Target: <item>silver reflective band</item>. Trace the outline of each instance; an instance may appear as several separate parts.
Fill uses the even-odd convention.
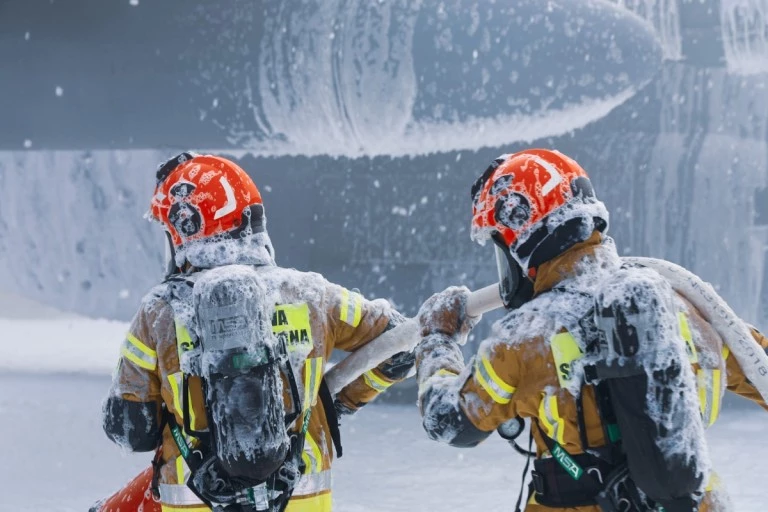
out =
[[[490,373],[486,367],[486,364],[490,366],[490,361],[484,358],[480,357],[476,359],[476,370],[480,378],[478,379],[481,385],[496,402],[501,404],[505,404],[510,402],[515,391],[510,391],[501,387],[496,380]]]
[[[327,491],[331,489],[332,477],[330,469],[321,472],[301,475],[299,482],[295,488],[293,494],[294,496],[309,495],[318,493],[323,491]]]
[[[156,352],[148,348],[136,338],[130,339],[133,337],[129,335],[124,342],[121,353],[128,359],[142,368],[152,371],[157,368],[157,359]],[[140,346],[136,344],[142,344]]]
[[[201,505],[203,504],[195,494],[185,485],[166,484],[160,483],[160,496],[162,504],[171,505]]]

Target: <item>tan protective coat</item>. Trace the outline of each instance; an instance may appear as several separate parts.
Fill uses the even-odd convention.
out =
[[[548,456],[548,450],[540,432],[549,432],[570,455],[583,454],[577,422],[576,400],[572,394],[561,387],[550,343],[551,338],[556,332],[542,332],[511,344],[497,339],[483,341],[475,359],[475,365],[458,394],[459,405],[474,426],[483,431],[491,432],[504,422],[516,416],[530,419],[535,426],[533,433],[538,457]],[[685,314],[698,360],[693,366],[695,374],[700,375],[700,395],[709,401],[716,400],[719,405],[722,390],[726,388],[755,402],[768,409],[757,391],[746,379],[736,360],[723,349],[723,341],[692,305],[680,298],[680,310]],[[540,266],[535,281],[535,295],[544,294],[573,273],[576,265],[594,256],[596,251],[615,249],[601,246],[601,237],[596,232],[591,239],[574,247],[559,257]],[[592,386],[585,386],[583,399],[587,438],[590,446],[602,446],[606,444]],[[559,511],[600,512],[598,507],[564,508],[554,509],[537,504],[533,498],[526,507],[527,512]],[[708,497],[699,512],[711,512],[721,510],[708,494]],[[764,348],[768,348],[768,340],[754,330],[754,337]],[[459,375],[463,368],[446,365],[442,369]],[[711,403],[709,408],[702,407],[704,413],[711,414],[713,408]],[[429,383],[426,375],[422,380],[428,387]],[[704,376],[714,376],[709,383]],[[483,359],[490,367],[483,368]],[[710,418],[705,417],[705,426]]]
[[[305,351],[304,361],[322,357],[322,372],[334,348],[351,352],[364,345],[382,333],[397,314],[385,300],[368,301],[360,295],[328,282],[318,274],[301,272],[268,266],[256,269],[278,292],[280,305],[306,305],[309,319],[311,343],[304,341],[288,349]],[[112,393],[128,400],[143,402],[157,401],[164,403],[179,424],[183,425],[180,403],[180,369],[173,310],[162,296],[162,288],[158,287],[146,297],[131,325],[125,347],[135,350],[135,341],[141,343],[148,351],[156,353],[157,363],[153,369],[146,362],[139,364],[124,353],[113,379]],[[322,402],[317,399],[312,407],[305,453],[312,461],[318,453],[313,451],[313,443],[321,454],[320,466],[313,469],[324,472],[330,470],[332,462],[332,442]],[[345,388],[337,397],[348,407],[353,409],[372,400],[382,389],[394,383],[378,370],[373,369]],[[162,447],[163,463],[160,483],[175,484],[184,483],[186,467],[181,461],[176,444],[167,427],[164,432]],[[195,418],[193,428],[200,429],[205,427],[205,414],[200,387],[190,384],[191,402]],[[301,392],[304,388],[305,366],[301,366],[302,380],[296,380]],[[286,409],[290,405],[286,395]],[[288,329],[293,326],[279,326]]]

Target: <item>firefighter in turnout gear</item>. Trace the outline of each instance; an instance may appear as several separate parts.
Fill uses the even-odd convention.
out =
[[[465,314],[468,289],[452,287],[428,299],[419,312],[422,340],[416,351],[420,409],[429,438],[463,447],[474,447],[496,430],[508,440],[521,433],[522,418],[528,420],[535,456],[526,512],[565,510],[584,512],[630,511],[707,512],[727,510],[727,496],[710,465],[703,430],[717,419],[725,388],[767,407],[721,339],[695,308],[654,271],[622,263],[607,232],[608,212],[595,195],[586,172],[573,160],[558,152],[536,149],[499,157],[473,185],[472,238],[478,242],[493,241],[496,252],[502,298],[508,311],[466,366],[460,348],[477,319]],[[754,339],[766,348],[768,341],[753,329]]]
[[[366,300],[361,294],[326,281],[321,275],[276,266],[260,193],[246,173],[232,161],[213,156],[184,153],[159,167],[150,216],[165,227],[169,252],[167,279],[144,298],[122,345],[122,353],[104,409],[104,430],[110,439],[130,451],[156,451],[153,471],[145,471],[125,489],[92,509],[116,511],[129,502],[143,501],[144,510],[181,511],[211,510],[316,512],[331,511],[331,469],[334,445],[340,455],[337,413],[352,413],[405,376],[413,365],[412,354],[400,354],[366,373],[331,398],[322,378],[332,350],[354,351],[403,320],[386,300]]]

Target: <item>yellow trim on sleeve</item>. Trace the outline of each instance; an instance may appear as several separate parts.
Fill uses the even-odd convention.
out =
[[[349,292],[346,288],[342,289],[340,309],[340,318],[342,322],[348,323]]]
[[[142,352],[148,356],[152,358],[157,358],[157,353],[142,342],[136,337],[132,333],[128,332],[126,335],[126,339],[134,346]]]
[[[123,356],[135,364],[140,367],[151,371],[156,369],[156,361],[154,364],[143,360],[129,350],[128,347],[123,347],[121,352]]]
[[[352,323],[352,327],[358,327],[361,321],[362,311],[362,299],[361,295],[357,293],[353,293],[354,307],[354,315]]]
[[[510,386],[500,379],[491,366],[490,362],[486,357],[482,357],[476,360],[474,374],[477,381],[481,386],[491,397],[494,401],[502,405],[510,403],[515,388]]]
[[[365,383],[372,389],[378,392],[383,392],[389,387],[394,384],[394,382],[390,382],[383,379],[377,375],[374,370],[367,370],[363,375]]]

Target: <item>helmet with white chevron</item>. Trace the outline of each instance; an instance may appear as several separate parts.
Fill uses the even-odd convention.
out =
[[[156,185],[151,204],[150,216],[164,226],[173,253],[176,266],[180,267],[187,261],[194,266],[207,267],[236,262],[243,263],[260,263],[264,258],[260,257],[255,261],[243,261],[241,255],[232,254],[239,251],[233,242],[242,242],[262,232],[266,241],[266,219],[261,194],[249,175],[235,163],[222,157],[185,152],[160,165],[156,174]],[[269,243],[267,249],[271,258],[272,249]]]

